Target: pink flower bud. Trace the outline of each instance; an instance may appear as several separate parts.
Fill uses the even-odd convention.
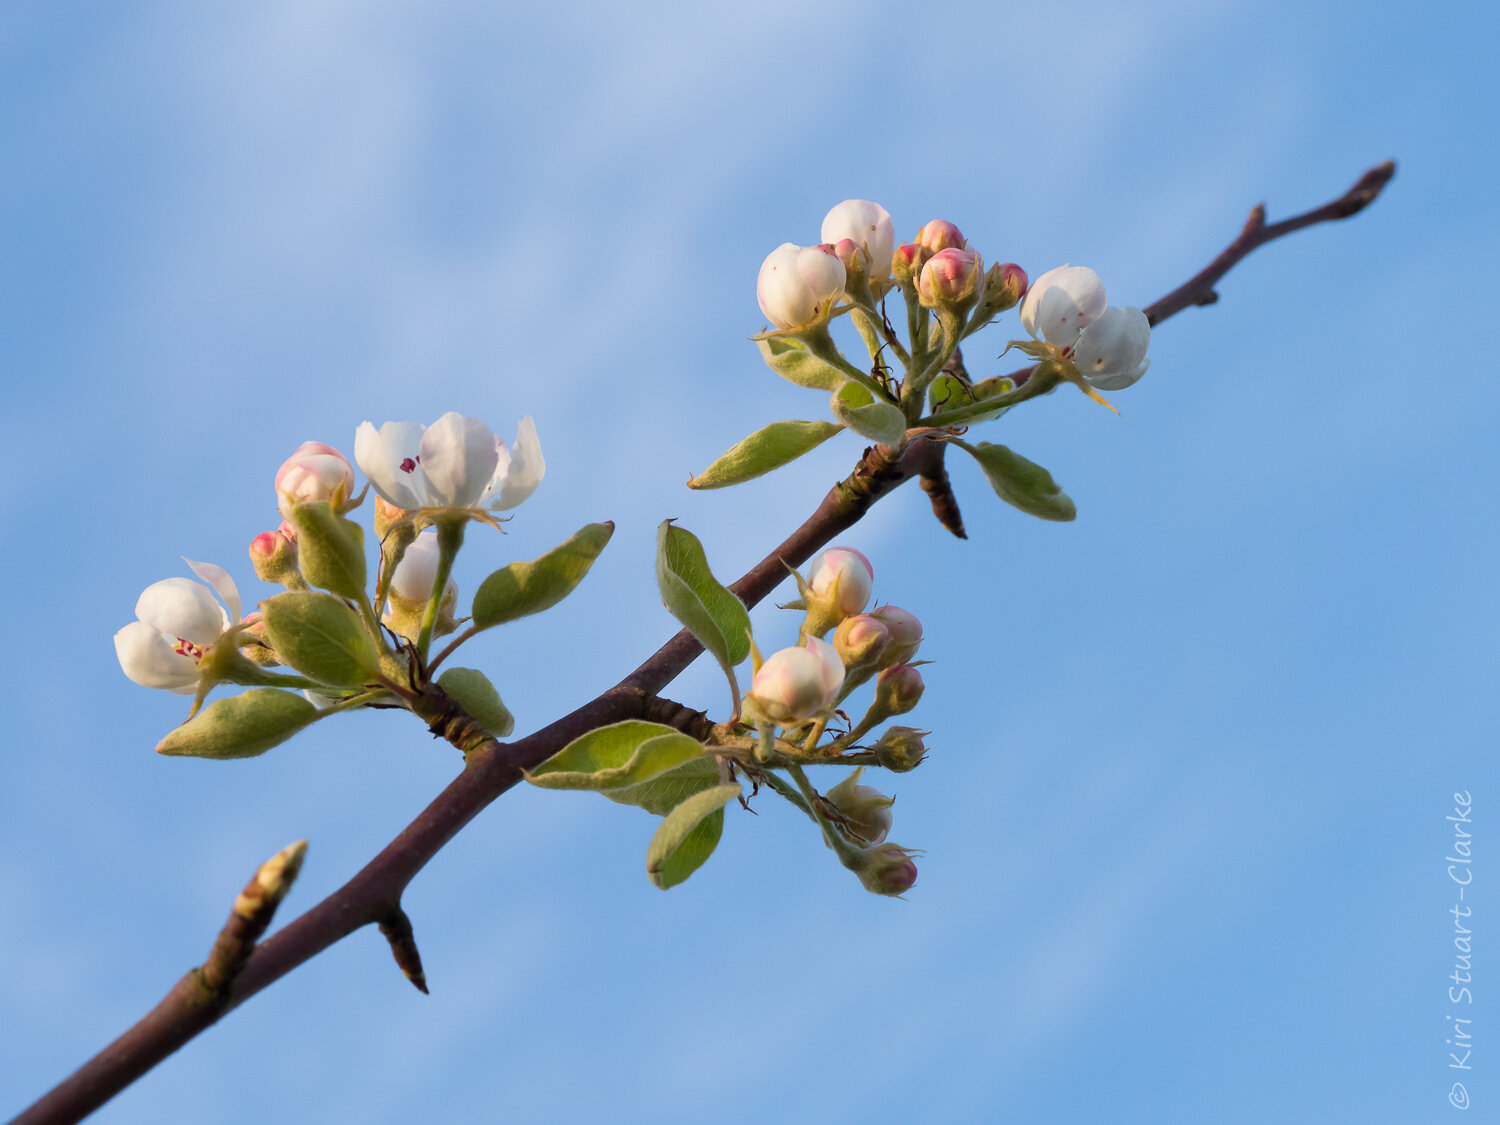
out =
[[[932,252],[936,253],[949,248],[966,249],[968,244],[961,232],[954,224],[941,220],[934,220],[923,226],[919,231],[914,241]]]
[[[997,263],[992,265],[987,273],[983,292],[982,315],[987,319],[1013,307],[1023,298],[1027,290],[1028,280],[1025,270],[1013,263]]]
[[[876,609],[869,615],[885,624],[890,636],[890,646],[885,655],[890,664],[903,664],[909,662],[916,653],[923,638],[922,624],[913,614],[893,605],[886,605]]]
[[[916,243],[903,243],[894,251],[891,264],[892,272],[897,283],[903,285],[915,283],[915,279],[930,253]]]
[[[777,328],[787,330],[809,327],[826,321],[846,282],[845,267],[828,244],[805,248],[786,242],[768,256],[761,267],[757,283],[757,298],[762,312]]]
[[[807,637],[805,645],[780,650],[765,660],[754,677],[749,697],[754,706],[768,719],[782,726],[790,726],[812,718],[831,707],[844,680],[844,666],[832,645],[815,637]]]
[[[874,707],[882,710],[887,715],[904,714],[916,707],[924,691],[923,679],[918,669],[909,665],[895,665],[882,671],[876,679]]]
[[[923,267],[918,282],[918,294],[923,305],[930,308],[953,307],[972,302],[976,297],[983,264],[978,254],[969,250],[950,247],[936,252]]]
[[[293,505],[303,502],[328,502],[339,510],[352,492],[354,481],[353,467],[339,450],[322,443],[310,441],[304,443],[278,470],[275,480],[279,510],[285,519],[290,520]]]
[[[884,841],[892,824],[892,815],[889,810],[895,799],[883,795],[872,787],[858,783],[864,767],[859,767],[823,796],[832,804],[844,823],[839,826],[847,829],[868,845],[878,845]]]
[[[810,573],[808,584],[816,598],[825,600],[840,620],[861,613],[869,602],[873,588],[873,569],[867,558],[860,552],[852,548],[836,547],[824,552],[815,563]]]
[[[917,868],[912,858],[913,852],[894,844],[884,843],[863,852],[859,864],[855,870],[865,888],[874,893],[891,896],[899,896],[912,887],[917,879]]]
[[[291,525],[284,523],[281,529],[261,533],[254,538],[249,546],[249,554],[255,574],[261,581],[281,583],[288,575],[297,572],[297,547],[294,539],[283,529],[289,529]]]
[[[879,660],[888,646],[891,635],[886,625],[872,615],[861,614],[844,619],[836,629],[832,642],[847,669],[870,668]]]

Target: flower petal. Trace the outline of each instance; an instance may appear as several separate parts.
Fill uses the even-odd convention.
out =
[[[226,626],[240,622],[242,614],[242,603],[235,583],[230,574],[223,568],[215,564],[199,562],[183,557],[183,561],[187,563],[196,576],[206,582],[212,587],[228,608],[229,616]]]
[[[221,635],[225,626],[225,612],[214,599],[208,587],[185,578],[174,577],[155,582],[141,593],[136,606],[136,615],[140,621],[169,637],[179,637],[200,646],[210,645]]]
[[[355,460],[379,495],[389,503],[405,510],[424,507],[424,475],[420,464],[421,444],[425,427],[418,423],[406,422],[387,422],[378,430],[367,420],[357,428],[355,440]]]
[[[421,444],[421,460],[427,483],[426,507],[469,508],[476,507],[494,473],[498,458],[496,436],[481,420],[466,417],[449,411],[425,431]]]
[[[1022,325],[1030,335],[1059,347],[1068,347],[1075,343],[1081,331],[1106,309],[1106,295],[1102,283],[1094,271],[1087,268],[1064,265],[1045,272],[1031,287],[1022,303],[1021,317]]]
[[[123,671],[133,681],[143,686],[185,694],[196,689],[199,677],[198,662],[191,657],[178,653],[165,635],[143,621],[135,621],[119,630],[114,637],[116,652]]]
[[[513,509],[530,497],[544,476],[546,467],[532,417],[528,414],[519,423],[517,436],[513,447],[510,451],[500,448],[494,477],[488,485],[483,502],[490,508],[501,511]]]
[[[1078,369],[1091,384],[1108,389],[1117,389],[1129,383],[1115,385],[1113,380],[1136,371],[1146,357],[1150,339],[1149,319],[1138,308],[1105,308],[1096,320],[1085,328],[1074,347],[1073,360]],[[1100,379],[1110,382],[1112,386],[1104,387]]]

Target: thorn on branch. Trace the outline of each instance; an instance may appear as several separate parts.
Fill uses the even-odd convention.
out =
[[[229,918],[217,938],[207,960],[196,972],[197,980],[208,995],[204,998],[211,1003],[222,1003],[257,942],[272,921],[276,910],[298,875],[307,847],[306,840],[300,840],[282,849],[260,867],[254,877],[237,896]]]
[[[379,922],[379,929],[388,942],[397,965],[409,981],[424,995],[429,991],[410,920],[403,910],[398,906]]]

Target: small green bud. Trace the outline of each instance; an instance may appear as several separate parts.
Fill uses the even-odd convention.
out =
[[[884,732],[875,746],[875,751],[879,765],[896,773],[907,772],[917,767],[926,758],[927,750],[922,736],[927,733],[910,727],[894,726]]]

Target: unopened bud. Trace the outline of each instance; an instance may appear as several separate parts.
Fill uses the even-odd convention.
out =
[[[802,605],[807,611],[805,632],[821,637],[848,617],[861,613],[868,604],[873,590],[873,569],[867,558],[860,552],[852,548],[836,547],[828,550],[816,560],[805,583],[801,583]]]
[[[890,808],[895,801],[873,788],[859,783],[864,767],[860,766],[825,794],[825,799],[834,806],[842,821],[841,827],[847,829],[861,841],[871,846],[884,842],[892,824]]]
[[[915,287],[916,279],[922,267],[931,254],[918,244],[913,242],[903,244],[894,250],[891,265],[892,273],[896,282],[904,287]]]
[[[936,252],[922,268],[918,283],[918,297],[925,307],[951,310],[957,313],[965,312],[977,301],[983,276],[980,256],[974,251],[950,247]]]
[[[412,523],[412,513],[393,504],[377,494],[375,504],[374,526],[378,536],[384,541],[391,528],[403,523]],[[413,526],[411,534],[415,536],[415,530]]]
[[[889,277],[894,243],[894,230],[891,217],[881,205],[865,200],[846,200],[833,208],[824,219],[821,230],[822,242],[838,244],[844,238],[863,248],[867,254],[865,268],[872,281],[882,282]]]
[[[917,879],[917,869],[912,857],[915,853],[896,844],[884,843],[860,853],[853,868],[866,889],[874,893],[891,896],[899,896],[912,887]]]
[[[328,502],[337,513],[347,510],[354,483],[354,471],[346,457],[337,448],[309,440],[283,463],[274,477],[279,509],[284,518],[289,520],[293,506],[303,502]]]
[[[429,529],[416,537],[393,572],[389,590],[389,601],[384,620],[394,631],[410,640],[417,639],[426,605],[433,593],[440,561],[440,551],[437,532]],[[434,630],[434,636],[446,635],[456,628],[455,612],[458,595],[456,583],[450,578],[445,585],[439,605]]]
[[[263,667],[275,667],[280,663],[275,652],[266,641],[262,614],[258,611],[253,611],[242,618],[240,634],[240,652],[256,664]]]
[[[914,241],[934,254],[948,248],[967,249],[968,244],[961,232],[953,223],[941,220],[933,220],[920,229]]]
[[[249,546],[249,556],[256,576],[262,581],[284,585],[293,577],[300,578],[296,541],[282,529],[260,533],[254,538]]]
[[[874,616],[866,614],[860,614],[843,620],[834,632],[832,642],[847,670],[870,668],[880,661],[889,644],[891,636],[888,627]]]
[[[897,773],[907,772],[917,767],[925,758],[927,751],[923,738],[926,733],[910,727],[894,726],[884,732],[875,747],[878,762],[883,767]]]
[[[786,243],[767,256],[760,270],[757,282],[757,298],[763,314],[777,329],[794,330],[824,323],[830,318],[834,303],[845,288],[846,275],[844,267],[829,244],[807,247]]]
[[[749,708],[773,723],[783,726],[792,726],[812,718],[832,707],[843,684],[845,672],[842,662],[831,644],[809,635],[804,645],[780,650],[765,660],[755,674],[747,701]]]
[[[918,650],[923,637],[923,630],[920,620],[908,611],[893,605],[885,605],[873,610],[870,615],[884,624],[889,632],[890,645],[881,658],[887,666],[909,663]]]
[[[902,714],[910,711],[916,707],[924,691],[924,684],[920,671],[909,665],[896,665],[883,670],[876,679],[875,698],[872,708],[887,716]]]

